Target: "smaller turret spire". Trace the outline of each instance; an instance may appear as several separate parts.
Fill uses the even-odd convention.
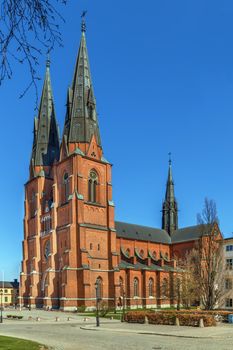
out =
[[[162,229],[164,229],[171,235],[178,227],[178,208],[174,193],[174,184],[172,174],[172,169],[171,152],[169,152],[169,162],[168,160],[169,165],[167,182],[166,186],[166,190],[165,199],[163,203],[162,216]]]

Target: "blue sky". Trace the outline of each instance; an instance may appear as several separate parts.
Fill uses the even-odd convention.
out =
[[[172,152],[175,191],[179,206],[179,227],[196,225],[196,214],[201,211],[206,196],[216,201],[221,229],[225,236],[232,235],[233,227],[232,217],[233,209],[233,75],[233,2],[229,0],[222,1],[208,0],[146,0],[142,1],[124,0],[113,1],[105,0],[70,0],[62,11],[66,22],[61,28],[63,34],[64,48],[57,48],[51,55],[51,73],[57,118],[62,132],[64,120],[67,88],[71,82],[80,38],[80,12],[87,8],[87,42],[96,98],[105,157],[113,163],[113,194],[116,207],[116,219],[139,224],[160,227],[161,223],[161,207],[164,196],[168,165],[168,152]],[[7,81],[0,88],[1,122],[0,155],[1,163],[0,200],[0,227],[1,241],[0,270],[4,270],[6,279],[17,278],[21,257],[21,242],[23,238],[23,219],[24,185],[28,177],[28,169],[31,150],[34,110],[34,91],[30,91],[22,100],[17,99],[30,78],[26,67],[14,65],[13,80]],[[39,72],[43,78],[45,69],[45,57],[41,57]],[[43,80],[38,86],[41,92]]]

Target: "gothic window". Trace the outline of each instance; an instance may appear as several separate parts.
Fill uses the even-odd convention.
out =
[[[100,244],[98,244],[98,251],[100,251]]]
[[[103,292],[103,284],[101,276],[100,278],[99,276],[96,280],[96,285],[95,283],[96,289],[96,296],[98,299],[102,299],[103,295],[102,296]]]
[[[97,194],[98,178],[97,174],[93,169],[90,173],[88,183],[88,198],[89,202],[96,203],[97,201]]]
[[[139,283],[138,278],[134,278],[133,284],[134,288],[134,297],[138,297],[139,295]]]
[[[32,192],[30,203],[30,214],[31,218],[35,216],[36,212],[36,197],[35,192]]]
[[[140,253],[140,255],[143,259],[144,255],[144,252],[141,248]]]
[[[149,286],[148,284],[149,289],[148,287],[149,291],[149,297],[153,297],[154,295],[154,282],[153,278],[150,278],[149,281]]]
[[[121,277],[119,277],[119,282],[120,292],[120,296],[123,296],[124,290],[123,278]]]
[[[168,281],[165,277],[162,282],[161,291],[161,296],[165,298],[167,298],[169,293],[168,288]]]
[[[44,256],[46,261],[47,261],[50,253],[50,240],[47,240],[44,246]]]
[[[63,179],[63,201],[64,203],[68,202],[69,194],[69,177],[68,173],[65,173]]]
[[[91,242],[90,244],[90,250],[94,249],[93,248],[93,244]]]

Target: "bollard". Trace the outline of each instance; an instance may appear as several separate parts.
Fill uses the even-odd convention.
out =
[[[148,319],[147,315],[146,317],[145,315],[145,324],[149,324]]]
[[[28,319],[30,322],[32,320],[32,316],[29,316]]]
[[[175,320],[175,325],[178,326],[180,326],[179,318],[177,316]]]
[[[70,321],[70,317],[69,318],[68,316],[67,321]]]
[[[40,321],[40,317],[36,317],[36,321]]]
[[[204,328],[204,324],[203,319],[202,317],[199,322],[199,327]]]
[[[87,320],[86,316],[83,320],[85,323]]]
[[[56,317],[55,321],[56,319],[56,322],[60,321],[59,317]]]

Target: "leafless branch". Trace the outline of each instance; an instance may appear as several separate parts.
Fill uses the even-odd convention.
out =
[[[37,82],[40,78],[37,73],[37,67],[39,64],[39,58],[43,53],[52,51],[56,45],[62,46],[62,38],[60,30],[60,24],[64,19],[56,8],[58,4],[66,4],[68,0],[0,0],[0,86],[5,79],[11,79],[13,74],[13,62],[15,61],[22,65],[25,64],[28,66],[30,74],[30,81],[20,96],[21,99],[31,87],[34,87],[36,92],[36,103],[38,100]]]

